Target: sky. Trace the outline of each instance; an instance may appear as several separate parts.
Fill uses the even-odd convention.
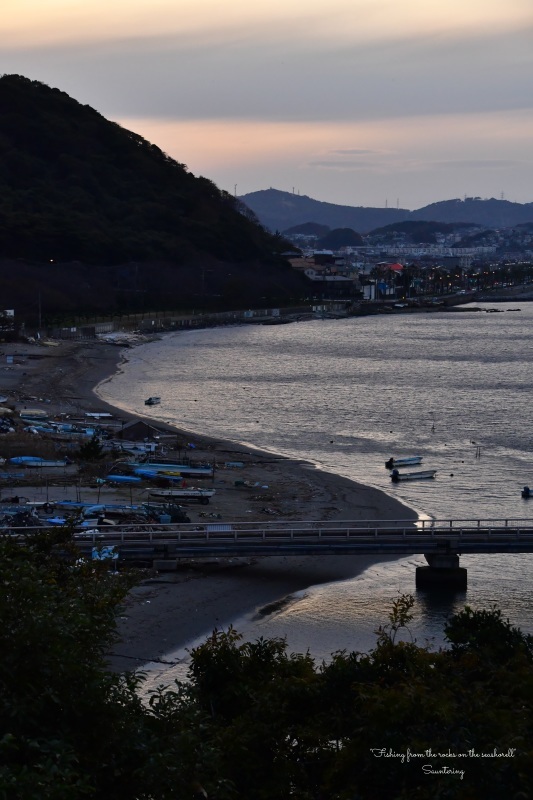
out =
[[[59,89],[158,146],[194,173],[212,179],[220,188],[238,196],[270,187],[344,205],[417,209],[432,202],[461,197],[495,197],[522,203],[533,201],[533,0],[238,0],[35,0],[0,0],[0,74],[18,74]]]

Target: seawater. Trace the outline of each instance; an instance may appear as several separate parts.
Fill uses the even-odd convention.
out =
[[[532,456],[533,304],[512,302],[481,306],[482,312],[439,312],[312,321],[276,326],[245,325],[177,333],[126,352],[127,361],[116,376],[100,387],[99,394],[113,404],[194,431],[310,461],[329,471],[382,489],[426,516],[438,519],[517,519],[532,516],[533,507],[519,495],[523,485],[533,486]],[[235,625],[248,636],[286,636],[291,651],[311,651],[319,660],[340,649],[368,650],[375,642],[375,630],[386,621],[392,601],[402,592],[416,595],[411,634],[419,641],[442,645],[444,620],[466,604],[476,608],[497,606],[520,628],[532,633],[533,555],[492,555],[463,556],[460,563],[469,570],[467,592],[437,597],[414,591],[415,567],[426,563],[422,555],[374,565],[352,580],[310,588],[274,614],[258,620],[241,619]],[[384,465],[389,456],[423,455],[423,467],[437,470],[436,480],[392,484]],[[143,400],[150,395],[161,395],[161,405],[148,411]]]

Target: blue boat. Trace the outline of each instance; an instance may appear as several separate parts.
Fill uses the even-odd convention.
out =
[[[106,475],[106,481],[116,483],[130,484],[139,483],[142,481],[141,477],[136,476],[118,475]]]
[[[20,456],[16,457],[9,458],[9,462],[15,464],[23,464],[29,461],[32,462],[37,461],[41,461],[44,459],[34,456]]]
[[[132,468],[137,475],[139,470],[148,470],[159,473],[159,475],[180,475],[190,477],[198,477],[202,476],[211,477],[213,474],[213,466],[208,464],[198,465],[197,466],[171,462],[167,463],[161,462],[147,462],[141,465],[134,462],[130,462],[125,465]]]

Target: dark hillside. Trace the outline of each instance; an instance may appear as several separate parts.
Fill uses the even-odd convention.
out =
[[[0,77],[0,259],[23,259],[29,283],[45,284],[52,274],[37,265],[53,263],[59,288],[53,292],[60,307],[75,300],[60,274],[78,274],[85,286],[81,301],[89,307],[120,305],[140,291],[146,303],[154,305],[157,295],[194,303],[194,295],[209,296],[222,293],[231,304],[231,283],[237,286],[236,298],[246,302],[269,295],[293,296],[301,290],[301,279],[285,269],[275,253],[285,248],[281,242],[239,211],[241,203],[205,178],[195,176],[152,144],[69,97],[66,93],[15,74]],[[2,291],[4,308],[21,302],[15,287],[6,294]],[[157,272],[142,265],[157,263]],[[202,281],[198,280],[198,264],[202,267]],[[11,283],[19,283],[11,272]]]
[[[428,221],[407,221],[378,228],[370,232],[369,239],[375,238],[384,240],[388,238],[392,238],[398,234],[404,237],[406,241],[417,243],[435,243],[437,240],[437,234],[451,234],[463,228],[471,228],[472,226],[465,223],[440,223]]]
[[[364,241],[360,234],[350,228],[338,228],[330,231],[318,241],[317,245],[323,249],[328,249],[337,250],[343,247],[363,246]]]

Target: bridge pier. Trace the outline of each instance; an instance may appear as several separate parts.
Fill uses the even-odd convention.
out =
[[[416,567],[416,588],[427,590],[434,589],[467,589],[467,569],[459,566],[459,556],[455,553],[438,553],[424,554],[429,566]]]

